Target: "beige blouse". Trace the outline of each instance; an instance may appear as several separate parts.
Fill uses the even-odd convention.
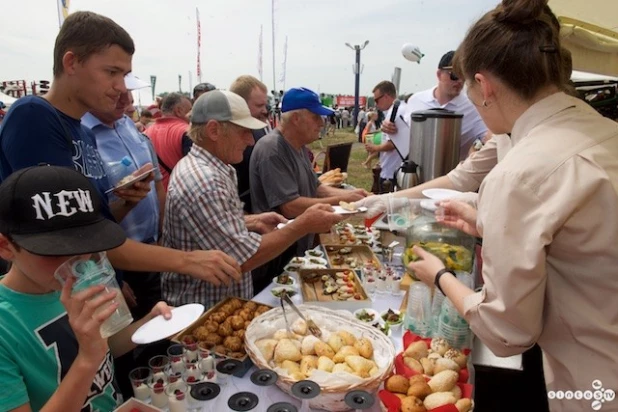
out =
[[[477,227],[483,238],[483,267],[484,289],[465,299],[465,314],[474,333],[498,356],[508,356],[524,352],[537,341],[544,352],[546,380],[552,411],[591,410],[592,399],[575,399],[580,395],[587,397],[586,391],[594,392],[593,381],[600,381],[603,389],[618,391],[618,124],[601,116],[584,102],[561,93],[557,93],[535,104],[517,120],[511,135],[513,146],[482,182],[480,191]],[[603,410],[618,410],[618,399],[605,402]]]

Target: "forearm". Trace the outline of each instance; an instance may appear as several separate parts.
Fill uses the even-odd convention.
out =
[[[474,291],[466,286],[461,282],[452,274],[447,272],[440,277],[440,286],[445,294],[445,296],[449,298],[459,313],[464,317],[464,299],[469,296],[475,293]]]
[[[126,327],[108,339],[108,343],[111,353],[114,358],[117,358],[125,354],[134,349],[137,345],[132,342],[131,337],[137,329],[155,317],[149,313],[148,315]]]
[[[144,244],[127,238],[124,244],[117,248],[107,251],[108,257],[113,266],[123,270],[146,272],[173,272],[182,273],[182,268],[188,257],[188,252],[152,245]]]
[[[123,200],[118,200],[110,203],[109,206],[112,214],[117,222],[121,222],[128,214],[132,210],[135,205],[134,203],[130,203]]]
[[[383,143],[375,146],[375,151],[378,152],[389,152],[393,150],[395,150],[395,146],[393,144],[390,140],[388,140]]]
[[[427,189],[436,188],[451,189],[456,190],[456,188],[451,180],[445,175],[429,181],[417,186],[411,188],[396,192],[392,195],[395,197],[404,198],[422,198],[426,197],[421,192]]]
[[[285,218],[289,219],[293,219],[305,212],[305,210],[314,205],[320,203],[334,204],[335,200],[328,198],[327,199],[319,198],[299,197],[280,206],[281,213]],[[318,194],[319,196],[320,189],[323,185],[318,186]]]
[[[321,203],[338,204],[340,198],[350,193],[347,190],[326,185],[323,184],[318,187],[317,193],[317,197],[322,199]],[[325,200],[331,197],[331,201],[327,201]]]
[[[307,234],[305,230],[301,228],[297,222],[292,222],[281,229],[272,232],[262,236],[262,240],[259,248],[255,254],[241,266],[243,272],[248,272],[270,261],[281,254],[297,240]]]
[[[159,206],[159,233],[162,233],[162,229],[163,225],[166,199],[166,192],[161,181],[155,183],[155,187],[157,195]]]
[[[40,412],[53,412],[76,411],[81,410],[87,397],[100,364],[95,364],[85,360],[78,355],[64,378],[63,378],[55,392],[41,409]]]

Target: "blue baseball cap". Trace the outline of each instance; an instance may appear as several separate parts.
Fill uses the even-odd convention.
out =
[[[305,109],[310,111],[315,114],[322,116],[328,116],[334,114],[334,110],[322,105],[318,94],[306,88],[291,88],[284,94],[281,105],[281,109],[282,113],[294,110]]]

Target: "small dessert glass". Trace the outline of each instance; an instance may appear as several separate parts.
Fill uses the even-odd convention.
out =
[[[143,401],[150,399],[150,390],[148,386],[148,382],[152,379],[152,372],[150,368],[146,367],[139,367],[134,369],[130,372],[129,376],[133,390],[134,395],[136,399]]]

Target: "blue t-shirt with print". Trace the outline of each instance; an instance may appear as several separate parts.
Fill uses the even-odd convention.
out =
[[[40,97],[29,96],[18,99],[11,107],[0,128],[0,183],[15,171],[42,163],[73,168],[89,178],[92,184],[96,188],[101,199],[103,213],[110,221],[114,219],[109,209],[107,197],[104,192],[110,188],[101,159],[97,150],[94,137],[90,131],[81,125],[81,119],[75,119],[57,110],[48,102]]]

